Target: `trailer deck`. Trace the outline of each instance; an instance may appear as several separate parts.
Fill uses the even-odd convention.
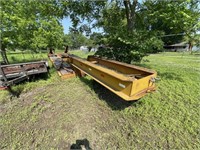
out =
[[[47,73],[48,72],[47,67],[48,64],[47,61],[38,61],[38,62],[20,63],[16,64],[4,65],[0,65],[0,87],[5,87],[10,86],[14,84],[18,83],[28,78],[29,78],[29,76],[43,73]]]

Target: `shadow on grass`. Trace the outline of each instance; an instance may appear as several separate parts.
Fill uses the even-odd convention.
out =
[[[104,101],[114,110],[122,110],[130,106],[135,106],[134,104],[138,102],[136,101],[126,101],[121,98],[103,86],[94,80],[91,79],[91,80],[84,77],[80,78],[80,80],[86,84],[93,90],[94,90],[96,94],[97,94],[99,99]]]
[[[180,82],[184,82],[184,80],[180,77],[182,76],[178,74],[173,72],[158,72],[159,76],[163,79],[175,80]]]
[[[82,149],[87,150],[92,150],[90,146],[89,141],[86,139],[82,139],[84,140],[76,140],[76,143],[72,144],[70,148],[70,150],[84,150]]]
[[[19,96],[23,90],[25,88],[18,88],[17,90],[12,88],[12,86],[9,86],[7,89],[10,94],[11,97],[9,98],[12,99],[12,97],[16,97],[19,98]]]
[[[199,56],[200,56],[200,53],[195,53],[192,55]]]
[[[23,85],[27,82],[35,82],[42,79],[45,80],[47,80],[49,78],[49,74],[47,73],[45,74],[41,74],[29,76],[30,77],[26,79],[14,85],[17,85],[15,86],[9,86],[7,89],[11,95],[11,100],[12,98],[12,97],[16,97],[18,98],[25,88],[25,85]]]

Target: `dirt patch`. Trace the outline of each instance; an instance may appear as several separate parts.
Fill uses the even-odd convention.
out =
[[[13,106],[7,107],[4,111],[4,115],[7,115],[12,118],[9,123],[9,127],[16,133],[9,137],[5,138],[8,132],[9,131],[4,129],[1,138],[9,140],[15,147],[16,143],[21,148],[28,148],[33,147],[46,148],[50,147],[55,148],[67,148],[69,147],[78,140],[87,139],[89,142],[91,147],[96,148],[102,148],[102,142],[98,141],[101,139],[105,145],[106,139],[102,138],[102,137],[106,135],[108,131],[113,127],[109,125],[109,119],[113,117],[112,109],[105,107],[105,103],[102,101],[98,102],[93,92],[83,83],[75,79],[75,83],[73,82],[66,83],[61,82],[57,84],[49,85],[41,88],[37,88],[31,91],[26,93],[22,93],[19,98],[12,99],[12,103],[8,102]],[[5,142],[1,144],[5,146]],[[76,82],[80,85],[78,87]],[[13,148],[12,146],[6,148]]]

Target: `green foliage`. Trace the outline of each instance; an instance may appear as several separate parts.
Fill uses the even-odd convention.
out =
[[[199,28],[199,2],[194,0],[185,1],[183,0],[178,1],[168,0],[170,1],[150,0],[144,1],[144,3],[139,4],[139,1],[136,0],[132,1],[120,1],[114,0],[112,1],[108,1],[104,3],[96,3],[94,2],[90,4],[87,2],[81,1],[79,4],[76,0],[73,6],[73,4],[69,2],[68,5],[71,6],[70,8],[74,14],[69,15],[74,23],[74,28],[78,27],[84,29],[78,24],[81,23],[83,18],[87,18],[91,17],[90,22],[94,17],[97,21],[93,25],[96,27],[102,27],[104,31],[104,36],[96,43],[104,44],[106,48],[96,53],[99,55],[106,56],[110,58],[130,63],[132,61],[139,61],[148,53],[162,51],[162,44],[170,44],[183,41],[183,35],[172,36],[160,38],[165,34],[185,34],[188,38],[192,39],[192,35],[196,34],[196,32]],[[94,15],[93,12],[99,12],[99,15]],[[83,9],[79,8],[83,7]]]
[[[127,25],[125,15],[125,10],[119,4],[114,2],[109,6],[103,10],[103,19],[99,21],[99,26],[102,26],[106,34],[107,41],[105,43],[106,47],[100,47],[96,54],[96,55],[105,56],[109,58],[128,63],[130,63],[133,61],[141,61],[143,57],[147,55],[148,53],[157,52],[162,50],[163,43],[160,38],[156,37],[160,34],[160,32],[147,30],[144,28],[137,28],[133,31],[131,31],[127,30]],[[135,18],[138,19],[139,21],[139,18]]]
[[[153,53],[162,50],[162,46],[163,44],[161,40],[155,36],[152,36],[151,33],[146,33],[145,31],[142,31],[138,32],[133,32],[132,35],[126,36],[120,35],[122,36],[115,39],[113,38],[108,39],[109,43],[108,42],[108,46],[104,47],[100,47],[98,51],[97,50],[96,55],[105,56],[109,58],[124,62],[129,63],[133,62],[132,61],[136,62],[141,61],[143,57],[148,55],[148,53]]]
[[[69,45],[67,46],[73,47],[73,44],[72,39],[70,34],[65,34],[63,37],[63,44],[65,45]]]
[[[34,35],[33,42],[31,45],[33,48],[39,48],[39,49],[48,47],[52,47],[61,48],[63,45],[63,36],[64,36],[63,32],[63,28],[60,24],[57,19],[53,18],[51,18],[47,20],[41,20],[41,22],[39,24],[38,30],[34,31],[33,34]]]
[[[200,2],[195,0],[191,0],[187,1],[183,0],[175,1],[171,0],[167,1],[153,0],[147,0],[149,1],[145,1],[143,8],[147,15],[147,19],[146,21],[151,24],[151,29],[153,30],[157,30],[164,31],[165,35],[172,34],[178,34],[182,33],[183,35],[172,36],[168,37],[163,37],[163,41],[167,44],[172,44],[183,41],[184,36],[183,36],[185,33],[185,36],[189,37],[195,34],[199,30],[200,26],[199,21],[200,15],[199,6]]]
[[[62,43],[63,29],[59,22],[59,18],[57,17],[55,13],[58,8],[56,6],[56,2],[51,0],[43,1],[34,1],[30,0],[26,1],[22,0],[20,1],[11,0],[7,1],[2,1],[0,4],[1,10],[0,8],[1,19],[0,17],[1,22],[0,26],[1,42],[1,50],[5,51],[5,48],[12,49],[20,48],[21,49],[32,49],[34,50],[49,47],[61,47]]]
[[[200,26],[199,21],[199,1],[193,0],[183,1],[185,0],[176,1],[170,0],[166,1],[154,0],[147,0],[140,4],[138,0],[134,0],[120,1],[116,0],[108,1],[81,1],[77,0],[71,1],[59,1],[55,0],[35,1],[33,0],[23,1],[10,0],[10,1],[1,1],[1,19],[0,29],[1,39],[1,49],[5,50],[6,46],[13,49],[17,48],[24,49],[30,48],[33,49],[38,49],[46,47],[60,47],[63,45],[68,45],[74,48],[78,48],[82,45],[88,45],[90,48],[94,44],[103,44],[111,48],[114,53],[111,58],[130,63],[132,61],[140,61],[147,53],[160,51],[163,43],[168,44],[181,41],[184,37],[182,36],[158,38],[166,34],[176,34],[181,33],[185,34],[188,43],[194,43],[190,41],[196,41],[194,37]],[[63,29],[59,23],[59,19],[68,16],[72,21],[74,31],[63,38]],[[93,27],[102,27],[104,31],[104,35],[95,35],[89,39],[80,34],[85,32],[87,36],[90,34]],[[64,44],[61,43],[64,38]]]
[[[74,49],[78,49],[82,46],[86,46],[91,47],[95,44],[93,44],[94,42],[93,40],[88,38],[85,36],[80,32],[75,32],[71,31],[69,34],[65,34],[64,39],[64,45],[67,45]]]
[[[93,32],[90,36],[90,38],[93,42],[93,44],[100,45],[100,44],[104,44],[105,43],[101,40],[103,40],[103,36],[102,33]]]
[[[106,1],[93,1],[75,0],[73,0],[68,1],[61,1],[58,6],[60,6],[60,9],[62,13],[62,16],[69,16],[72,21],[73,25],[74,29],[75,28],[84,20],[89,22],[93,22],[92,21],[100,16],[101,11],[106,4]],[[82,25],[81,27],[83,27]]]

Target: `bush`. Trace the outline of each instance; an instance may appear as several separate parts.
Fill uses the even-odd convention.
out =
[[[133,32],[133,34],[124,34],[124,33],[119,36],[111,37],[111,36],[107,38],[107,45],[101,46],[99,47],[97,52],[94,54],[97,55],[105,57],[119,61],[127,63],[135,62],[139,62],[141,61],[143,57],[148,55],[148,53],[155,53],[161,51],[163,46],[163,43],[161,39],[157,38],[155,34],[143,31],[139,31],[141,32]]]

